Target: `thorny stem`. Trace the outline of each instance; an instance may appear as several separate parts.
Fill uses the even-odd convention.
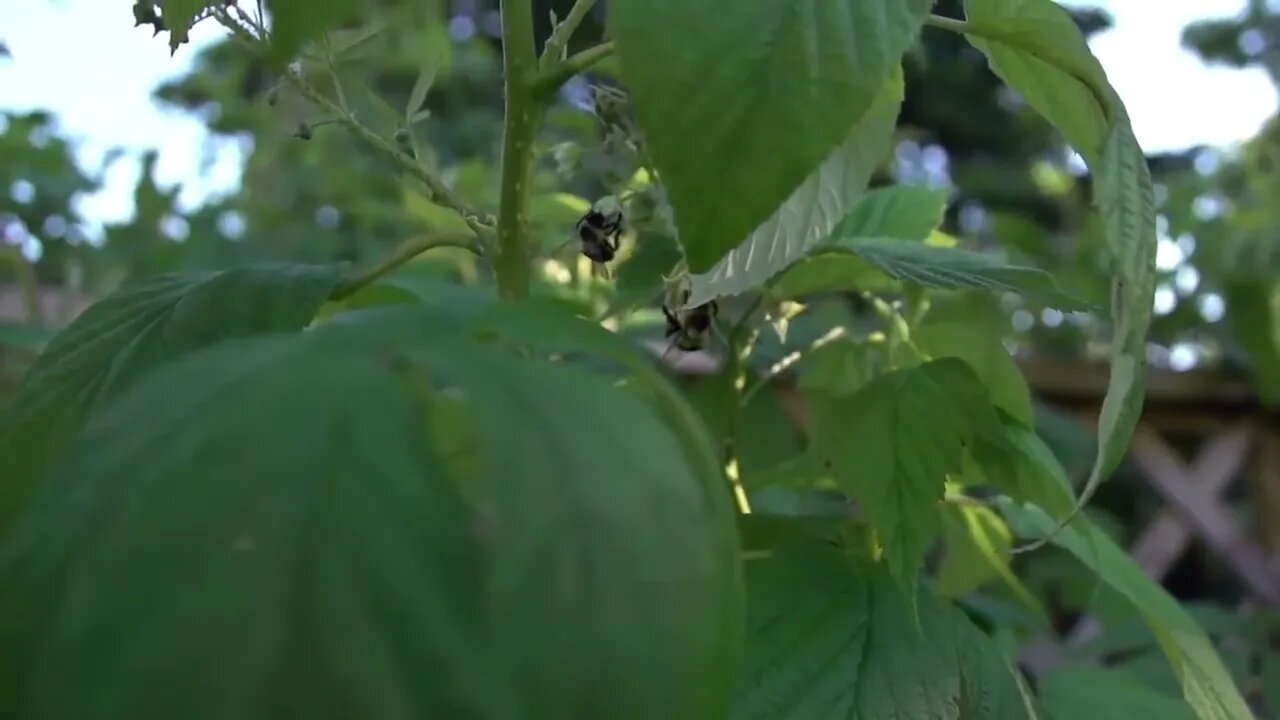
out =
[[[458,212],[469,227],[482,239],[486,236],[486,231],[495,224],[494,218],[473,208],[459,196],[442,180],[415,159],[360,122],[293,71],[284,75],[288,82],[318,107],[331,115],[367,144],[396,163],[404,170],[425,184],[430,193],[432,201]]]
[[[563,60],[563,54],[572,36],[577,29],[596,4],[598,0],[577,0],[564,20],[556,25],[544,46],[543,52],[539,60],[540,67],[545,70],[553,64]]]
[[[392,254],[375,265],[340,283],[330,295],[330,299],[335,301],[347,298],[376,281],[403,264],[429,250],[445,247],[463,248],[479,256],[480,249],[475,237],[465,233],[452,233],[412,239],[400,247]]]
[[[498,240],[497,255],[494,259],[494,268],[500,296],[506,298],[523,298],[529,293],[529,270],[528,233],[535,137],[542,108],[532,91],[538,64],[534,41],[531,0],[501,0],[503,39],[505,116],[504,123],[501,170],[502,174],[497,232]]]
[[[547,96],[553,93],[572,77],[588,69],[613,53],[615,49],[613,41],[608,41],[582,51],[558,63],[552,65],[535,78],[533,88],[535,94],[541,96]]]

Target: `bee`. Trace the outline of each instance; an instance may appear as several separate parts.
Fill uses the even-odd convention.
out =
[[[582,254],[594,262],[600,264],[606,264],[612,261],[616,255],[620,246],[620,239],[624,229],[622,208],[615,198],[607,197],[597,202],[576,224],[575,233]]]
[[[713,327],[713,322],[718,312],[718,304],[714,300],[692,308],[683,308],[684,302],[677,303],[674,311],[670,302],[664,302],[662,310],[666,320],[665,337],[672,339],[672,346],[684,352],[692,352],[704,349],[708,343]],[[676,294],[680,300],[687,301],[689,294],[687,289]]]

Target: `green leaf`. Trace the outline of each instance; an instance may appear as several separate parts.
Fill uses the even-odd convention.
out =
[[[216,5],[216,0],[159,0],[159,4],[165,24],[170,33],[169,47],[173,53],[180,45],[188,41],[190,28],[200,13],[208,7]]]
[[[433,25],[428,36],[430,41],[424,50],[424,54],[417,78],[406,103],[404,116],[406,124],[412,124],[425,103],[427,95],[433,86],[437,75],[449,50],[450,38]]]
[[[306,42],[319,38],[327,28],[338,24],[348,13],[359,9],[360,5],[356,0],[267,0],[271,15],[270,38],[270,57],[277,65],[282,66],[294,58]]]
[[[943,510],[943,529],[946,551],[939,567],[935,588],[941,596],[953,598],[960,598],[995,580],[1001,580],[1024,605],[1041,617],[1047,618],[1044,607],[1026,588],[1009,567],[1009,554],[1012,548],[1012,534],[1002,517],[988,507],[974,505],[948,505]]]
[[[1209,639],[1177,601],[1147,575],[1125,551],[1081,517],[1076,517],[1071,526],[1059,528],[1059,523],[1035,506],[1010,502],[1003,503],[1003,509],[1013,528],[1024,536],[1050,538],[1052,543],[1065,549],[1096,574],[1100,581],[1111,587],[1127,600],[1155,635],[1181,685],[1184,697],[1201,720],[1249,720],[1253,717]]]
[[[690,305],[699,305],[721,296],[738,294],[757,287],[798,259],[832,232],[856,203],[891,142],[904,92],[902,73],[897,70],[864,117],[855,125],[845,140],[787,199],[769,218],[705,273],[693,275]],[[874,219],[874,210],[867,219]]]
[[[913,593],[925,552],[941,530],[938,504],[943,497],[946,475],[961,470],[962,451],[977,438],[1002,432],[985,388],[966,364],[952,357],[881,375],[850,396],[814,397],[816,419],[813,437],[815,452],[828,462],[838,482],[859,502],[869,522],[877,532],[891,571]]]
[[[800,365],[798,385],[803,390],[839,395],[850,394],[857,391],[872,379],[874,371],[867,347],[846,336],[807,351]]]
[[[1008,264],[992,255],[954,248],[937,247],[885,238],[856,238],[840,242],[842,249],[856,255],[892,278],[933,288],[949,290],[981,288],[996,292],[1015,292],[1029,298],[1066,311],[1089,310],[1089,305],[1062,292],[1058,287],[1052,275],[1039,269]]]
[[[91,423],[0,555],[0,643],[0,715],[15,717],[174,718],[362,717],[697,718],[722,716],[731,695],[741,631],[741,589],[732,512],[708,498],[728,496],[718,471],[709,472],[639,390],[566,364],[516,357],[497,345],[476,345],[445,319],[418,309],[368,312],[361,321],[314,330],[301,337],[246,340],[202,352],[166,367],[127,391]],[[477,447],[460,463],[453,452]]]
[[[619,0],[610,5],[610,28],[617,45],[621,71],[655,162],[667,186],[691,273],[704,273],[772,215],[832,153],[870,109],[916,36],[932,0],[800,0],[784,3],[755,0],[727,5],[716,0]]]
[[[999,490],[1020,501],[1030,502],[1059,516],[1065,516],[1075,505],[1075,496],[1068,477],[1052,451],[1036,433],[1020,424],[1006,423],[1001,444],[980,443],[973,448],[973,458],[978,466],[966,468],[966,478],[972,484],[985,484]]]
[[[998,336],[989,335],[973,327],[951,322],[929,322],[915,329],[911,338],[921,350],[932,358],[955,357],[966,362],[988,389],[994,405],[1025,425],[1031,426],[1033,419],[1030,390],[1017,364]]]
[[[29,323],[16,323],[8,321],[0,321],[0,347],[7,347],[36,352],[40,351],[55,335],[54,330],[48,327]]]
[[[868,191],[858,202],[848,216],[842,220],[831,234],[837,238],[870,237],[886,237],[923,242],[941,224],[947,205],[948,191],[923,186],[893,185]]]
[[[1195,715],[1185,701],[1180,698],[1168,696],[1141,683],[1127,673],[1113,669],[1085,666],[1073,666],[1051,669],[1040,678],[1038,686],[1046,720],[1076,720],[1082,718],[1093,720],[1132,720],[1136,718],[1159,718],[1163,720],[1194,720]]]
[[[783,548],[770,558],[747,561],[748,635],[746,655],[730,719],[743,720],[854,718],[861,720],[896,720],[900,718],[936,718],[940,720],[1027,720],[1035,717],[1018,679],[992,642],[954,608],[924,594],[913,602],[881,567],[848,558],[838,548],[814,543]],[[918,624],[910,609],[918,603],[921,610]]]
[[[845,252],[825,250],[802,258],[786,269],[768,288],[770,295],[779,299],[795,298],[827,292],[848,292],[889,291],[898,288],[898,283],[867,261],[855,255]]]
[[[1151,174],[1124,107],[1069,13],[1050,0],[966,0],[967,31],[973,44],[988,55],[992,69],[1062,132],[1094,171],[1093,202],[1103,222],[1107,244],[1114,260],[1112,303],[1113,332],[1111,377],[1099,420],[1099,451],[1075,512],[1089,501],[1096,489],[1122,461],[1142,409],[1145,384],[1145,342],[1151,320],[1155,282],[1156,225]]]
[[[0,528],[5,527],[42,479],[46,464],[76,435],[87,416],[140,375],[183,354],[233,338],[297,330],[307,325],[341,278],[343,266],[262,265],[191,276],[165,276],[124,288],[90,307],[50,342],[26,374],[17,398],[0,420]]]
[[[1252,381],[1267,404],[1274,405],[1280,402],[1280,286],[1270,282],[1249,281],[1229,283],[1226,293],[1227,306],[1231,309],[1226,316],[1232,335],[1244,350],[1252,367]]]

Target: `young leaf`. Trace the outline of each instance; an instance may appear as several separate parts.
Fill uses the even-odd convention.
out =
[[[1038,688],[1046,720],[1076,720],[1083,717],[1092,720],[1133,720],[1137,718],[1158,718],[1162,720],[1195,720],[1196,716],[1183,699],[1166,695],[1141,683],[1138,679],[1120,670],[1088,666],[1071,666],[1052,669],[1039,678]]]
[[[424,48],[424,57],[416,80],[407,101],[404,115],[406,124],[411,125],[415,123],[415,119],[423,107],[428,93],[432,87],[441,65],[449,48],[449,38],[433,26],[428,47]]]
[[[1010,501],[1003,504],[1003,509],[1013,528],[1025,536],[1044,538],[1065,549],[1096,574],[1099,580],[1112,588],[1129,601],[1156,637],[1183,689],[1183,696],[1201,720],[1249,720],[1253,717],[1209,639],[1177,601],[1147,575],[1126,552],[1080,517],[1074,519],[1072,525],[1065,527],[1033,505],[1021,505]]]
[[[233,338],[297,330],[307,325],[342,277],[343,266],[262,265],[191,276],[165,276],[124,288],[90,307],[51,341],[27,373],[17,397],[0,419],[0,527],[5,527],[40,481],[47,462],[74,437],[88,415],[140,375],[183,354]]]
[[[876,530],[891,571],[913,594],[924,555],[940,529],[939,507],[947,474],[960,471],[963,449],[977,438],[1002,432],[985,388],[965,363],[952,357],[905,370],[895,371],[879,376],[850,396],[814,397],[816,419],[813,437],[814,451],[828,463],[838,482],[861,504],[872,527]]]
[[[618,0],[609,7],[611,33],[616,40],[623,79],[632,96],[642,131],[667,186],[691,272],[704,273],[774,213],[840,144],[868,111],[915,38],[933,0],[799,0],[782,4],[768,0],[745,0],[728,4],[715,0]]]
[[[937,247],[885,238],[856,238],[840,242],[841,247],[863,259],[894,279],[939,289],[981,288],[997,292],[1014,292],[1066,311],[1089,310],[1089,305],[1061,291],[1052,276],[1045,271],[1030,267],[1010,265],[991,255],[961,249]]]
[[[166,367],[127,391],[92,421],[0,555],[0,643],[0,715],[29,717],[174,718],[354,717],[693,718],[722,716],[730,699],[741,631],[741,590],[732,514],[706,500],[725,491],[719,471],[706,472],[640,393],[566,364],[524,359],[466,339],[445,319],[417,310],[373,312],[362,321],[290,338],[252,339],[202,352]]]
[[[913,331],[912,338],[917,347],[932,358],[955,357],[966,362],[988,389],[994,405],[1030,428],[1033,422],[1031,395],[1027,383],[1018,366],[998,336],[989,335],[972,327],[950,322],[927,322]]]
[[[1153,185],[1147,162],[1135,138],[1125,108],[1069,14],[1050,0],[966,0],[966,30],[973,44],[988,55],[992,69],[1062,132],[1094,171],[1094,204],[1102,218],[1108,246],[1115,261],[1112,299],[1113,333],[1111,377],[1099,422],[1099,447],[1095,462],[1076,509],[1082,507],[1123,458],[1143,405],[1146,335],[1151,320],[1155,281],[1156,232]]]
[[[691,306],[697,306],[721,296],[738,294],[757,287],[798,259],[832,232],[855,204],[890,144],[904,91],[900,70],[885,86],[870,109],[854,127],[845,140],[791,195],[766,221],[749,234],[746,240],[723,257],[708,272],[692,276]]]
[[[935,590],[944,597],[959,598],[995,580],[1001,580],[1016,597],[1039,617],[1048,618],[1039,600],[1031,594],[1009,567],[1009,553],[1012,548],[1012,534],[1002,517],[989,508],[981,506],[959,506],[949,505],[943,509],[943,529],[946,551],[939,567]]]
[[[271,16],[270,35],[270,58],[281,67],[294,58],[306,42],[319,38],[326,29],[342,20],[345,14],[359,7],[355,0],[267,0]]]
[[[188,41],[189,31],[198,14],[207,8],[216,4],[216,0],[158,0],[165,26],[169,31],[171,52],[176,50],[180,45]]]
[[[881,566],[849,559],[837,547],[811,542],[784,548],[767,558],[747,562],[748,614],[747,648],[731,718],[737,720],[856,718],[863,720],[893,720],[899,718],[937,718],[941,720],[1030,720],[1036,718],[1016,676],[992,641],[956,609],[924,594],[916,598],[906,595]],[[919,623],[910,610],[919,603]]]

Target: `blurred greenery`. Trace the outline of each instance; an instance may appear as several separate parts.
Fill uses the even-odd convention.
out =
[[[70,319],[30,305],[30,285],[98,298],[126,282],[178,271],[203,271],[271,261],[371,264],[401,243],[459,222],[389,165],[282,86],[266,62],[224,41],[200,52],[193,73],[156,89],[161,104],[205,118],[212,134],[235,139],[247,154],[240,189],[185,213],[176,203],[180,188],[157,185],[154,154],[144,156],[131,219],[97,230],[81,210],[83,197],[99,188],[104,168],[82,168],[51,117],[40,112],[0,118],[0,186],[9,198],[0,208],[0,307],[14,312],[0,318],[0,406],[53,329]],[[942,232],[1048,272],[1068,293],[1097,302],[1110,292],[1102,236],[1089,211],[1090,178],[1075,169],[1069,148],[1032,109],[991,75],[985,58],[957,34],[926,31],[905,64],[906,92],[892,162],[878,171],[872,184],[897,182],[935,187],[948,194]],[[1280,167],[1280,120],[1236,149],[1201,147],[1149,158],[1158,186],[1161,280],[1149,359],[1155,369],[1220,368],[1250,378],[1267,404],[1280,403]],[[354,115],[389,140],[405,125],[419,157],[481,208],[496,207],[501,116],[501,56],[492,1],[367,0],[356,2],[305,71],[320,84],[339,80]],[[540,254],[540,292],[615,319],[624,332],[646,338],[660,338],[659,279],[677,257],[674,246],[635,238],[668,238],[641,155],[607,112],[593,111],[591,84],[614,85],[609,62],[563,88],[538,141],[533,229]],[[953,302],[972,320],[980,311],[1008,346],[1031,354],[1093,359],[1105,335],[1105,317],[1059,311],[1014,294],[980,305],[961,293],[930,308],[930,317],[945,323]],[[1122,639],[1135,614],[1060,550],[1018,560],[1020,575],[1060,629],[1087,612],[1106,621],[1110,640]],[[1280,85],[1280,13],[1264,0],[1253,0],[1237,18],[1210,19],[1187,28],[1184,42],[1210,62],[1263,68]],[[563,245],[592,201],[627,193],[633,230],[619,254],[617,289]],[[761,339],[759,372],[832,327],[864,324],[868,311],[862,298],[828,298]],[[484,273],[465,252],[438,251],[400,269],[393,284],[407,293],[443,293]],[[1221,647],[1247,645],[1233,671],[1244,688],[1266,688],[1261,678],[1280,675],[1272,642],[1277,618],[1262,611],[1249,618],[1268,632],[1213,632]],[[1133,484],[1118,483],[1103,492],[1092,518],[1124,546],[1154,511]],[[737,430],[749,476],[767,476],[796,448],[796,437],[784,436],[785,452],[768,446],[778,399],[762,395],[771,408]],[[1090,434],[1072,419],[1036,406],[1037,429],[1074,475],[1092,453]],[[1200,600],[1221,620],[1238,620],[1239,588],[1206,572],[1176,588],[1184,598]],[[802,367],[804,382],[819,382],[819,370],[863,375],[864,347],[846,340],[814,358],[832,365]],[[1149,632],[1133,629],[1133,648],[1092,648],[1097,659],[1122,659],[1127,672],[1166,688],[1142,673],[1142,651],[1154,648]],[[1020,597],[1010,589],[987,585],[979,618],[1009,618]],[[552,10],[563,18],[573,0],[539,0],[534,7],[541,39],[549,33]],[[427,56],[436,75],[420,110],[404,117]],[[602,36],[603,4],[575,37],[571,51],[590,45]],[[1074,16],[1088,34],[1108,27],[1106,13],[1080,10]],[[934,12],[958,16],[959,0],[941,0]],[[352,299],[355,307],[383,302],[371,294]]]

